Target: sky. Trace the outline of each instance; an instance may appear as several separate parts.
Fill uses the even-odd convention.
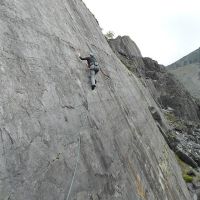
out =
[[[184,56],[200,47],[200,0],[83,0],[86,5],[95,16],[99,22],[100,26],[103,30],[103,34],[109,31],[115,32],[115,36],[122,35],[120,36],[126,35],[130,36],[132,40],[136,43],[144,57],[149,57],[157,61],[161,64],[168,65],[176,61]]]

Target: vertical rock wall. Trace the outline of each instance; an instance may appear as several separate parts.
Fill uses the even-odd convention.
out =
[[[126,69],[113,53],[101,32],[96,20],[86,7],[82,1],[78,0],[0,0],[0,7],[0,144],[0,199],[21,200],[62,200],[66,199],[72,179],[77,159],[80,137],[80,157],[74,182],[69,199],[83,200],[90,199],[96,200],[100,199],[107,200],[135,200],[146,199],[151,200],[172,199],[189,200],[190,196],[182,179],[180,170],[176,163],[174,154],[170,151],[149,111],[148,107],[153,105],[156,109],[156,104],[137,78]],[[91,91],[89,83],[87,67],[79,59],[77,54],[87,55],[91,50],[95,54],[104,72],[109,75],[110,79],[99,72],[97,80],[98,85],[95,91]]]

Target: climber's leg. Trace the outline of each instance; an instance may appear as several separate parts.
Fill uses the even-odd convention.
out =
[[[96,86],[95,75],[95,71],[91,69],[90,71],[90,75],[92,88],[93,90]]]
[[[90,75],[91,81],[91,85],[95,85],[95,71],[94,70],[90,70]]]

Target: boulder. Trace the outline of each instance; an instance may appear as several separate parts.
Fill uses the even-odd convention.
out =
[[[177,149],[176,152],[177,156],[183,161],[189,165],[195,168],[198,168],[198,165],[187,153],[180,149]]]

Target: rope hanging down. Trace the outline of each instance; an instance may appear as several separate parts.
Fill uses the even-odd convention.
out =
[[[78,151],[76,163],[75,167],[74,172],[71,183],[68,193],[66,200],[69,200],[69,198],[73,184],[75,178],[78,165],[80,158],[80,150],[81,136],[79,132],[79,140],[78,138],[79,142],[78,147]]]
[[[110,76],[104,73],[102,69],[100,67],[100,70],[104,76],[108,77],[109,79],[110,77]]]

